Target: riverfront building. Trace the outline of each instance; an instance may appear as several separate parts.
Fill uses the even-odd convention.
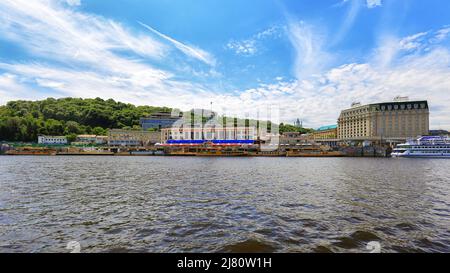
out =
[[[38,142],[39,144],[48,145],[64,145],[68,143],[67,138],[64,136],[49,136],[42,135],[38,136]]]
[[[429,109],[427,101],[410,101],[406,98],[397,98],[392,102],[380,103],[364,105],[357,103],[353,103],[351,108],[342,111],[338,120],[338,127],[337,134],[339,139],[344,140],[378,140],[382,139],[401,140],[429,134]]]
[[[339,139],[337,139],[338,130],[338,126],[336,125],[330,125],[326,126],[323,126],[319,128],[310,134],[313,141],[318,144],[330,146],[328,147],[337,147],[339,143]]]
[[[337,125],[329,125],[327,126],[323,126],[319,128],[311,134],[313,139],[316,140],[335,139],[337,138]]]
[[[225,128],[220,126],[214,127],[203,127],[205,128],[197,127],[183,126],[179,128],[167,128],[161,130],[161,134],[162,142],[166,142],[169,140],[256,140],[256,129],[253,127],[227,127]]]
[[[161,141],[161,132],[152,132],[137,130],[136,131],[132,130],[126,130],[114,129],[109,131],[108,140],[108,145],[111,146],[146,146],[162,142]]]
[[[279,137],[279,145],[282,146],[294,146],[302,144],[310,143],[312,139],[310,134],[303,134],[299,132],[283,132]]]
[[[148,117],[142,118],[140,120],[141,127],[146,131],[149,129],[155,129],[160,130],[164,128],[169,128],[173,127],[176,122],[183,123],[189,122],[192,117],[195,119],[206,121],[210,120],[218,115],[211,110],[201,109],[191,109],[190,111],[184,112],[179,112],[178,114],[167,112],[158,112],[153,114]],[[185,120],[183,120],[183,116],[187,116]]]
[[[99,145],[106,144],[107,142],[108,137],[106,136],[88,135],[77,135],[76,142],[71,144],[87,145],[90,144],[94,144]]]

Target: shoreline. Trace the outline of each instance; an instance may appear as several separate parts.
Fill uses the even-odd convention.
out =
[[[293,156],[279,155],[205,155],[197,154],[199,155],[185,154],[187,155],[179,154],[147,154],[143,155],[133,154],[0,154],[0,156],[12,156],[10,157],[19,156],[35,156],[39,157],[44,156],[60,156],[65,157],[73,156],[77,157],[82,156],[96,157],[94,156],[121,157],[129,157],[127,156],[136,157],[147,157],[145,156],[154,157],[201,157],[205,158],[212,157],[220,157],[224,158],[227,157],[246,158],[253,157],[257,157],[274,158],[272,157],[281,158],[362,158],[360,157],[369,158],[392,158],[389,156],[365,156],[343,155],[297,155]]]
[[[23,147],[19,147],[3,151],[0,155],[23,156],[86,156],[185,156],[208,157],[390,157],[390,151],[386,148],[381,146],[367,147],[342,147],[338,149],[332,149],[324,147],[284,147],[280,149],[267,151],[262,149],[242,147],[166,147],[162,148],[146,147],[135,147],[131,148],[117,147],[94,147],[90,148],[74,147],[38,147],[27,146]]]

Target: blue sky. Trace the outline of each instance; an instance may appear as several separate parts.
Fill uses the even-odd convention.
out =
[[[297,118],[303,119],[305,126],[314,127],[335,123],[341,109],[348,107],[353,102],[371,103],[390,100],[397,95],[408,96],[412,99],[428,99],[431,107],[431,128],[450,128],[450,0],[331,0],[327,1],[297,0],[192,0],[126,1],[86,0],[1,0],[0,5],[0,105],[15,99],[41,99],[47,97],[102,97],[143,105],[162,105],[184,109],[213,107],[215,111],[243,116],[248,112],[271,105],[280,108],[281,121],[292,122]]]

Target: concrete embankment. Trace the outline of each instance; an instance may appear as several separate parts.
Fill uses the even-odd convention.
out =
[[[212,156],[236,156],[259,157],[386,157],[390,156],[391,151],[390,147],[380,146],[372,146],[368,147],[341,147],[337,150],[309,149],[285,149],[269,152],[265,151],[249,150],[243,149],[225,150],[221,149],[213,150],[186,151],[177,149],[176,150],[166,149],[151,149],[130,150],[124,149],[120,150],[116,149],[90,150],[83,150],[76,148],[68,148],[32,147],[21,147],[17,149],[12,149],[7,151],[3,151],[5,155],[36,155],[85,156]]]
[[[389,157],[391,153],[392,150],[388,147],[381,147],[372,146],[368,147],[346,147],[341,149],[342,152],[348,157]]]

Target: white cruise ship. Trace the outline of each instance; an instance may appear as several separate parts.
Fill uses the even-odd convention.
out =
[[[391,154],[392,157],[409,157],[432,158],[450,158],[450,137],[434,136],[425,136],[413,141],[409,141],[403,144],[398,144]]]

